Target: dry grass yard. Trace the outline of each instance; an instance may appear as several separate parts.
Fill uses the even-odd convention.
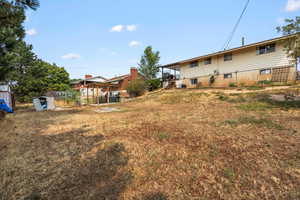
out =
[[[231,93],[227,91],[181,90],[159,91],[127,103],[118,104],[111,106],[121,110],[117,112],[107,113],[94,112],[102,107],[84,107],[50,112],[35,112],[30,105],[20,105],[15,115],[9,115],[0,123],[0,200],[38,199],[61,200],[115,200],[119,199],[130,200],[183,200],[242,199],[247,200],[270,199],[279,200],[283,199],[292,200],[300,199],[300,102],[276,102],[269,99],[269,94],[295,94],[299,88],[271,90],[261,93],[254,90],[250,93]]]

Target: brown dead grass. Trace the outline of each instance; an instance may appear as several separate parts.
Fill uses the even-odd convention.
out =
[[[277,106],[272,106],[262,110],[242,110],[240,106],[258,101],[255,94],[241,96],[224,94],[226,98],[220,98],[220,93],[197,90],[173,90],[154,93],[128,103],[112,105],[121,109],[118,113],[97,113],[93,111],[100,108],[91,107],[75,108],[70,110],[50,112],[34,112],[31,107],[25,106],[20,107],[16,114],[10,115],[0,122],[0,199],[39,199],[126,199],[141,200],[194,199],[300,199],[300,109],[293,107],[286,109]],[[243,101],[231,100],[236,98],[243,98]]]

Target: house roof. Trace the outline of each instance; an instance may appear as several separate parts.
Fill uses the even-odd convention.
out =
[[[101,76],[96,76],[94,77],[89,78],[85,79],[81,79],[76,81],[74,81],[70,84],[76,84],[80,83],[84,81],[91,82],[100,82],[94,79],[103,79],[104,81],[104,82],[108,80],[108,79],[105,78]]]
[[[127,74],[125,75],[114,77],[105,81],[105,82],[109,83],[110,82],[119,81],[124,79],[130,76],[131,75]]]
[[[295,36],[297,34],[292,34],[290,35],[284,36],[271,39],[263,41],[250,44],[234,48],[217,52],[205,55],[192,58],[176,62],[161,66],[164,68],[175,69],[177,69],[181,64],[185,64],[188,63],[202,59],[209,58],[215,56],[222,55],[227,53],[231,53],[237,51],[245,49],[262,45],[290,38]]]
[[[109,80],[101,76],[96,76],[94,77],[93,77],[85,79],[87,81],[93,81],[93,79],[102,79],[106,81],[107,80]]]

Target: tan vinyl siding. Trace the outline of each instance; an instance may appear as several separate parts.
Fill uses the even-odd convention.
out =
[[[180,69],[182,79],[188,79],[200,77],[213,75],[216,69],[220,74],[246,71],[257,70],[259,69],[270,68],[285,66],[289,66],[292,65],[289,58],[287,57],[282,44],[276,42],[276,52],[259,55],[256,54],[256,47],[253,47],[246,49],[234,52],[233,53],[232,61],[224,61],[224,56],[222,55],[212,57],[212,64],[204,65],[203,60],[199,61],[199,67],[190,68],[189,63],[182,65],[181,70]],[[252,75],[256,77],[257,79],[257,75]]]

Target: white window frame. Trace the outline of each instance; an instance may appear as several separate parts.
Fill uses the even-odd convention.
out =
[[[233,74],[231,73],[227,73],[225,74],[224,75],[224,79],[229,79],[233,78]]]
[[[261,69],[260,71],[260,75],[265,75],[272,74],[272,69],[271,68],[267,68],[265,69]]]
[[[276,43],[271,43],[271,44],[259,46],[257,48],[257,55],[261,55],[271,53],[276,52]]]
[[[226,53],[228,54],[224,54],[224,59],[225,63],[227,61],[232,61],[233,59],[233,54],[231,53]],[[230,57],[227,57],[228,56]]]
[[[212,58],[211,57],[204,60],[204,65],[207,65],[212,64]]]
[[[191,86],[192,85],[197,85],[198,83],[198,79],[196,78],[192,78],[194,79],[190,79]]]
[[[190,68],[198,67],[199,65],[199,61],[193,61],[195,62],[191,62],[189,66],[190,66]]]

